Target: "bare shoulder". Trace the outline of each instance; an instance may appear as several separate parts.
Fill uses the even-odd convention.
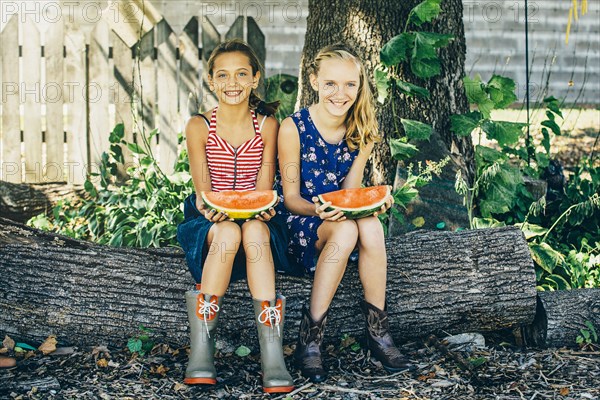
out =
[[[206,136],[208,132],[208,128],[205,121],[203,117],[199,115],[196,115],[189,118],[186,124],[185,128],[185,132],[186,136],[195,135],[193,136],[199,135],[202,137]]]
[[[273,116],[264,116],[261,114],[259,114],[259,124],[263,123],[262,124],[261,132],[264,133],[269,134],[271,133],[276,135],[279,127],[279,123],[275,117]]]
[[[280,139],[286,139],[293,140],[298,138],[298,131],[296,125],[291,117],[286,117],[282,122],[279,131]]]

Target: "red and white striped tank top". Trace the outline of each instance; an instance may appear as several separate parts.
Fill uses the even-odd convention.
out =
[[[216,129],[217,123],[216,119],[217,107],[215,107],[208,125],[208,136],[206,144],[206,153],[211,181],[212,191],[236,190],[241,191],[250,191],[256,189],[256,182],[261,165],[264,146],[260,130],[266,118],[264,118],[259,127],[255,112],[251,111],[255,133],[254,137],[245,142],[237,148],[235,148],[225,140],[216,134]]]

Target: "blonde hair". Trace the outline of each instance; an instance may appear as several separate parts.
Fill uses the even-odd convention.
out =
[[[354,103],[348,111],[345,122],[346,128],[346,141],[351,150],[358,149],[363,150],[366,146],[372,142],[380,142],[378,123],[376,118],[374,98],[369,82],[365,67],[353,50],[341,43],[337,43],[325,47],[320,50],[315,57],[314,61],[309,65],[309,73],[318,76],[319,69],[322,61],[330,59],[348,60],[354,62],[359,69],[360,80],[357,97]]]
[[[215,61],[218,56],[225,53],[238,52],[243,54],[248,57],[250,65],[252,69],[252,75],[255,76],[257,72],[261,72],[261,76],[262,78],[263,68],[254,50],[245,41],[238,39],[232,39],[221,43],[213,50],[208,60],[208,75],[212,77]],[[264,115],[274,115],[279,105],[279,101],[268,103],[264,102],[258,95],[254,89],[252,89],[249,96],[249,107]]]

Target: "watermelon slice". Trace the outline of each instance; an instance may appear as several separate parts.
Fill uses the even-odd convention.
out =
[[[210,209],[225,212],[231,219],[240,220],[250,219],[276,205],[279,199],[276,190],[262,190],[260,191],[232,191],[210,192],[201,192],[201,197],[205,205]]]
[[[331,202],[331,206],[325,210],[330,211],[336,208],[342,210],[347,219],[358,219],[371,215],[380,209],[385,204],[387,196],[391,194],[391,188],[387,185],[361,188],[345,189],[318,195],[320,203]]]

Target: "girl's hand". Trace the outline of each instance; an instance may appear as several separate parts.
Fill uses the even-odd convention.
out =
[[[380,211],[375,212],[373,215],[376,217],[380,214],[382,214],[386,212],[387,210],[391,208],[395,201],[393,196],[391,194],[387,196],[385,204],[381,207]]]
[[[258,221],[266,222],[272,219],[276,214],[276,212],[273,207],[272,207],[265,211],[261,212],[260,214],[255,216],[255,219],[260,220]]]
[[[342,221],[346,219],[344,213],[339,209],[335,208],[331,211],[324,211],[331,206],[331,202],[328,202],[321,204],[317,196],[312,198],[312,199],[315,204],[315,210],[317,214],[322,220],[333,221]]]
[[[215,211],[217,210],[211,209],[209,210],[204,203],[197,200],[196,202],[196,206],[198,210],[205,218],[214,223],[216,223],[227,220],[229,221],[233,221],[226,213],[220,212]]]

